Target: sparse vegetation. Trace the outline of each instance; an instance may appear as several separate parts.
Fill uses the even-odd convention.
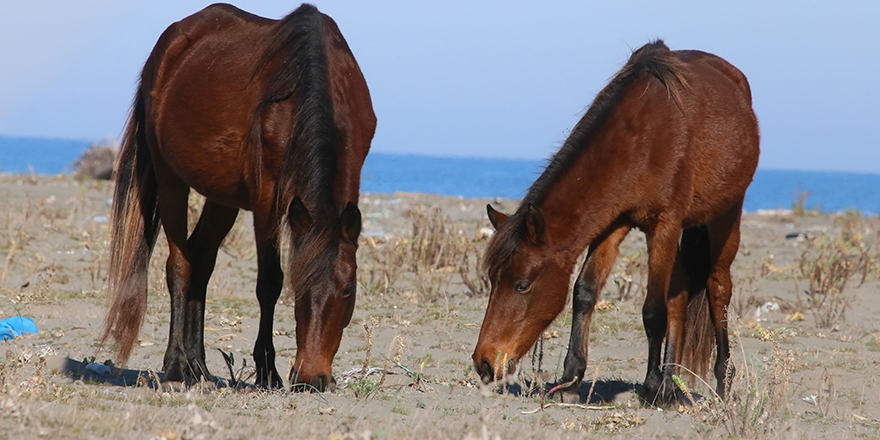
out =
[[[806,308],[812,312],[817,328],[830,328],[840,324],[845,318],[845,314],[850,305],[850,299],[845,296],[844,292],[851,278],[858,273],[862,274],[861,279],[866,280],[873,262],[864,245],[859,241],[844,238],[843,236],[834,238],[823,235],[814,240],[810,240],[800,258],[799,267],[801,278],[807,281],[808,290],[803,291],[806,298]],[[798,302],[802,301],[799,295]]]
[[[791,207],[792,214],[796,216],[803,216],[811,213],[814,214],[818,213],[818,208],[814,208],[811,210],[806,207],[806,200],[810,193],[809,190],[800,191],[800,187],[799,186],[794,189],[794,200]]]
[[[489,288],[478,267],[488,239],[478,234],[484,223],[483,203],[412,195],[372,196],[361,208],[368,220],[360,246],[358,303],[333,364],[337,392],[320,394],[254,390],[252,351],[258,323],[258,303],[254,297],[256,266],[250,215],[242,214],[224,243],[207,295],[204,342],[209,368],[219,381],[184,387],[159,386],[170,313],[164,274],[167,248],[161,236],[150,264],[148,312],[132,362],[107,376],[83,372],[84,360],[104,365],[109,352],[97,350],[94,329],[103,319],[109,185],[87,179],[36,177],[36,185],[15,183],[21,176],[0,177],[0,190],[15,208],[0,215],[0,250],[5,268],[0,286],[0,311],[38,317],[39,334],[9,341],[0,362],[0,424],[12,438],[48,437],[217,438],[289,438],[293,436],[325,438],[584,438],[660,436],[676,437],[789,438],[832,432],[855,438],[871,438],[879,427],[877,381],[867,372],[880,361],[880,328],[868,318],[880,310],[872,298],[878,287],[878,218],[857,214],[760,217],[747,213],[740,256],[735,263],[731,324],[733,360],[727,401],[714,397],[714,380],[683,384],[681,406],[658,409],[642,405],[637,393],[644,375],[646,347],[641,311],[646,279],[645,241],[638,232],[627,238],[594,314],[586,375],[578,391],[541,396],[560,379],[571,319],[570,308],[560,315],[521,362],[516,376],[483,387],[470,358],[486,305]],[[292,365],[296,349],[294,307],[285,299],[276,306],[274,336],[279,370]],[[202,198],[191,196],[191,228],[202,207]],[[771,301],[781,309],[755,318],[756,308]],[[846,302],[842,313],[832,312],[835,294]],[[819,318],[828,315],[831,326],[818,326]],[[790,232],[803,233],[795,239],[784,238]],[[414,254],[425,256],[416,266]]]

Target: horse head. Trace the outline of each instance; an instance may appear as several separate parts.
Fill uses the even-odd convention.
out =
[[[362,226],[361,213],[354,203],[349,202],[334,221],[317,224],[300,198],[296,197],[290,205],[288,212],[288,219],[293,239],[290,260],[290,274],[295,300],[296,335],[297,347],[296,357],[289,379],[294,388],[313,388],[319,391],[335,388],[335,380],[332,375],[332,361],[339,347],[344,328],[350,323],[356,300],[356,260],[357,242]]]
[[[571,268],[565,268],[553,254],[551,244],[547,240],[544,215],[539,207],[528,203],[510,216],[494,210],[491,206],[487,206],[489,218],[497,232],[487,248],[484,265],[488,272],[491,284],[491,290],[487,309],[473,357],[474,365],[484,383],[514,372],[517,361],[525,355],[541,334],[564,308],[571,276]]]

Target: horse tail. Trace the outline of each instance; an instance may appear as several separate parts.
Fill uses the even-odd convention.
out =
[[[146,311],[147,299],[147,273],[149,260],[158,234],[159,222],[157,208],[158,188],[146,139],[146,115],[143,86],[139,85],[118,157],[111,217],[110,265],[108,279],[111,303],[104,326],[101,347],[112,332],[116,345],[117,359],[121,365],[128,360],[138,335]]]
[[[334,193],[337,162],[336,148],[341,139],[330,92],[328,57],[325,40],[325,17],[313,5],[305,4],[277,23],[274,30],[269,34],[266,49],[257,65],[257,71],[272,69],[272,73],[268,76],[264,95],[258,107],[254,125],[259,125],[261,112],[269,105],[291,99],[293,128],[276,182],[275,195],[275,212],[278,219],[277,230],[285,228],[290,206],[296,197],[300,197],[316,227],[328,230],[339,225]],[[321,266],[319,259],[290,259],[304,266],[290,267],[293,283],[293,291],[297,292],[301,286],[307,285],[311,278],[319,273]],[[308,240],[300,243],[300,252],[306,255],[318,255],[326,246],[329,235],[315,231]]]
[[[703,225],[683,230],[680,248],[683,262],[690,281],[689,297],[685,320],[685,337],[683,352],[682,364],[700,377],[704,377],[710,369],[710,360],[715,340],[714,330],[706,286],[712,267],[710,259],[710,244],[707,226]]]

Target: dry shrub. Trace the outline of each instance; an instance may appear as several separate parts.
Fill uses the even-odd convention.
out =
[[[441,208],[437,207],[426,210],[417,206],[411,210],[412,225],[411,252],[412,263],[416,272],[439,269],[455,265],[461,255],[463,239],[453,232],[448,226],[451,222],[450,218],[444,215]]]
[[[621,302],[631,298],[641,298],[646,284],[648,270],[647,257],[646,252],[641,251],[637,251],[631,254],[621,257],[622,269],[618,272],[612,274],[612,280],[617,288],[618,301]]]
[[[450,286],[460,277],[463,284],[475,295],[482,295],[489,291],[488,279],[480,272],[479,267],[485,245],[485,236],[481,235],[479,222],[473,236],[469,237],[438,207],[415,206],[408,213],[411,220],[411,235],[393,239],[382,237],[362,237],[361,242],[362,252],[358,270],[359,282],[367,295],[384,295],[394,291],[397,283],[402,279],[412,280],[415,293],[407,294],[410,300],[422,303],[432,303],[445,296]]]
[[[733,316],[737,317],[743,322],[749,322],[753,317],[755,308],[761,304],[760,300],[757,296],[757,281],[754,275],[749,275],[737,283],[728,309],[733,312]]]
[[[460,264],[459,269],[459,273],[463,282],[474,296],[480,296],[488,294],[491,286],[487,275],[480,268],[485,248],[485,244],[478,244],[479,238],[475,238],[474,240],[466,244]],[[475,275],[471,278],[471,271],[473,268]]]
[[[798,216],[803,216],[807,214],[812,214],[814,215],[818,213],[818,209],[819,208],[815,207],[810,210],[806,208],[806,200],[811,191],[808,190],[800,191],[800,187],[796,186],[794,190],[794,199],[791,206],[791,210],[793,215]]]
[[[105,143],[92,143],[73,164],[75,173],[80,176],[84,176],[98,180],[110,180],[113,174],[118,148],[116,142],[109,142]]]
[[[189,194],[187,204],[187,218],[188,234],[192,233],[202,213],[206,199],[205,197],[194,191],[190,191]]]
[[[451,283],[457,268],[460,273],[460,263],[466,256],[466,250],[469,240],[455,231],[450,218],[442,213],[442,209],[438,207],[427,209],[417,206],[410,211],[412,222],[412,235],[409,241],[410,245],[409,260],[415,273],[416,290],[422,303],[428,303],[435,302],[444,295]]]
[[[773,354],[768,358],[761,359],[753,355],[740,351],[742,358],[738,363],[731,358],[731,369],[727,385],[728,394],[723,401],[717,396],[708,404],[709,409],[706,421],[713,425],[722,425],[731,437],[762,438],[780,431],[784,422],[785,405],[792,374],[795,369],[797,360],[796,353],[792,350],[781,347],[780,340],[785,337],[780,330],[770,331],[758,326],[755,331],[755,336],[773,346]],[[735,330],[736,341],[740,347],[739,330]],[[731,347],[733,353],[736,347]]]
[[[408,261],[409,246],[407,240],[400,240],[389,242],[371,237],[364,237],[362,241],[361,249],[364,249],[365,255],[358,270],[359,282],[367,295],[384,295],[390,293],[393,289]]]
[[[818,328],[830,328],[840,323],[850,305],[848,300],[842,295],[848,282],[853,275],[861,272],[863,281],[867,277],[872,261],[867,248],[859,241],[847,240],[842,237],[833,239],[823,235],[815,240],[810,241],[801,256],[798,267],[802,278],[808,281],[810,287],[807,291],[807,307],[813,314]],[[800,290],[796,287],[800,304]]]
[[[878,217],[868,218],[864,217],[857,211],[850,210],[834,217],[835,224],[840,226],[841,232],[839,241],[849,247],[848,251],[856,257],[855,266],[856,273],[859,277],[859,287],[870,278],[876,278],[879,267],[876,256],[872,252],[872,238],[875,245],[878,238],[876,232],[872,233],[880,228],[880,224],[877,224]]]

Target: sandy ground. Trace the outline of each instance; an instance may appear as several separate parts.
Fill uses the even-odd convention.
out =
[[[518,375],[495,387],[480,385],[470,359],[487,302],[487,294],[462,283],[461,265],[475,279],[476,258],[487,242],[479,238],[488,202],[509,213],[516,201],[464,199],[417,194],[363,194],[364,232],[359,253],[360,279],[357,308],[333,365],[339,387],[335,392],[319,394],[262,391],[226,386],[231,376],[219,350],[233,354],[235,377],[248,380],[259,311],[254,295],[256,265],[249,214],[244,213],[224,246],[208,291],[206,323],[207,364],[218,381],[181,391],[156,387],[167,342],[169,298],[164,285],[165,244],[161,237],[151,264],[149,307],[139,346],[125,369],[114,368],[106,375],[85,368],[89,362],[103,363],[113,356],[96,343],[106,311],[107,234],[111,184],[63,177],[1,175],[0,180],[0,256],[4,265],[0,282],[0,318],[19,314],[35,318],[40,332],[7,342],[0,372],[0,427],[5,438],[156,438],[175,439],[226,438],[579,438],[634,437],[877,438],[880,422],[880,310],[877,254],[879,219],[850,215],[758,213],[745,214],[740,255],[734,264],[735,290],[730,311],[738,317],[730,327],[737,376],[732,385],[734,397],[726,403],[713,398],[711,388],[696,382],[689,387],[695,402],[660,409],[641,404],[638,395],[645,372],[647,345],[639,316],[643,299],[645,242],[642,233],[630,233],[593,321],[588,376],[578,392],[544,398],[532,391],[560,376],[572,317],[568,308],[545,333],[533,355],[521,361]],[[454,252],[414,270],[413,224],[440,217]],[[293,307],[285,302],[277,307],[275,322],[278,371],[286,372],[295,349]],[[819,295],[819,285],[810,286],[809,274],[819,274],[832,289],[843,270],[847,277],[841,294]]]

